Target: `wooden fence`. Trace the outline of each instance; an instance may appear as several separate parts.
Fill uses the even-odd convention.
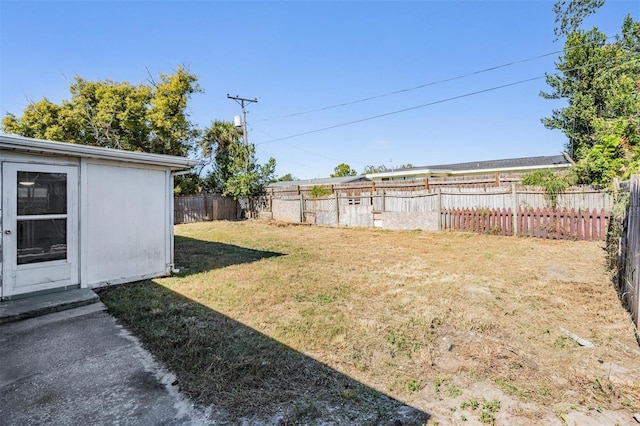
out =
[[[486,233],[500,235],[513,235],[513,216],[512,209],[503,209],[490,210],[480,209],[460,209],[444,210],[441,214],[441,229],[448,229],[471,232]]]
[[[640,176],[634,175],[631,180],[629,187],[630,196],[628,208],[624,220],[622,234],[618,243],[618,272],[617,281],[618,289],[622,302],[631,313],[636,329],[640,328],[640,216]]]
[[[438,188],[469,188],[480,189],[496,187],[508,187],[513,183],[520,183],[522,174],[516,173],[495,173],[467,176],[445,177],[436,177],[397,181],[363,181],[340,184],[315,185],[311,184],[280,186],[267,188],[267,194],[274,197],[280,198],[288,196],[301,196],[310,197],[314,186],[318,186],[333,193],[337,192],[347,195],[359,195],[364,192],[369,193],[380,191],[409,191],[434,190]]]
[[[199,195],[174,197],[174,224],[189,223],[209,220],[210,215],[207,209],[207,202],[205,196],[198,194]]]
[[[598,213],[596,209],[589,210],[561,209],[518,209],[514,217],[512,209],[460,209],[446,210],[442,212],[441,225],[442,229],[448,229],[500,235],[515,235],[552,239],[589,240],[605,240],[610,218],[610,214],[601,209]]]
[[[288,199],[300,197],[306,201],[318,201],[337,198],[345,200],[350,204],[372,204],[375,211],[416,212],[423,212],[453,209],[475,208],[496,209],[500,208],[531,209],[548,207],[549,202],[542,188],[518,186],[514,184],[507,186],[479,188],[467,187],[454,188],[408,189],[400,187],[381,189],[377,184],[375,190],[371,192],[371,186],[366,187],[359,183],[332,186],[335,192],[330,196],[315,198],[303,191],[297,194],[290,194],[284,191],[267,194],[268,199]],[[557,207],[569,209],[604,209],[609,212],[612,207],[612,197],[608,192],[586,187],[573,187],[557,196]]]
[[[197,195],[187,196],[180,196],[174,197],[174,224],[216,220],[233,220],[242,217],[242,209],[239,202],[230,197],[224,197],[219,194],[214,194],[202,193]]]

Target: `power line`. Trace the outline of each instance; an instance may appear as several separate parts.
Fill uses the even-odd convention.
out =
[[[372,120],[434,105],[472,96],[513,86],[545,78],[551,76],[560,74],[560,72],[552,74],[534,77],[489,88],[463,94],[419,105],[406,108],[359,119],[326,127],[279,138],[256,144],[257,145],[263,145],[269,143],[281,141],[337,128]],[[564,73],[584,68],[601,65],[609,60],[605,60],[595,63],[589,64],[562,71]],[[634,59],[628,62],[638,61]]]
[[[299,147],[293,144],[283,141],[282,142],[286,145],[292,148],[315,157],[331,160],[333,161],[344,162],[345,160],[344,158],[340,159],[327,156],[310,151]],[[369,165],[372,164],[384,164],[384,161],[371,161],[365,162],[358,160],[346,160],[348,163]],[[273,138],[276,137],[261,130],[257,130],[258,132],[263,133]],[[308,167],[307,165],[298,163],[294,163],[304,167]]]
[[[340,162],[344,162],[345,160],[344,158],[342,159],[326,156],[308,151],[289,143],[282,141],[285,144],[293,148],[311,155],[317,157]],[[368,161],[368,162],[357,160],[346,160],[352,164],[362,164],[366,165],[375,164],[382,164],[385,162],[375,161],[376,162]]]
[[[376,119],[409,111],[433,105],[450,101],[483,93],[500,89],[544,78],[544,76],[541,76],[515,82],[478,91],[439,100],[386,113],[334,125],[318,129],[292,135],[285,137],[264,142],[255,145],[261,145],[274,142],[281,141],[301,136],[315,133],[359,123]]]
[[[255,121],[260,122],[286,118],[324,111],[341,107],[352,105],[399,94],[417,90],[427,87],[445,83],[462,79],[472,76],[481,74],[519,64],[529,62],[564,52],[562,50],[552,52],[532,57],[513,61],[503,64],[490,67],[449,78],[434,81],[409,88],[401,89],[355,100],[310,110],[304,111],[263,119]],[[590,44],[595,42],[584,43],[584,44],[572,47],[574,49]],[[605,39],[608,40],[616,37],[610,36]]]

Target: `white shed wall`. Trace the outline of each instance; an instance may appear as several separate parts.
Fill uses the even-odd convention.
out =
[[[171,245],[167,243],[172,237],[170,210],[171,195],[170,178],[170,171],[166,170],[133,167],[83,161],[81,189],[81,238],[82,254],[81,265],[82,285],[90,287],[124,282],[170,273],[171,264]]]

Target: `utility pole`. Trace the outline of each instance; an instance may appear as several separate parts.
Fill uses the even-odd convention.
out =
[[[244,143],[246,148],[248,146],[248,142],[246,124],[246,118],[245,103],[249,104],[258,102],[257,98],[252,99],[242,98],[238,96],[231,96],[227,93],[227,98],[234,100],[240,104],[242,111],[242,117],[243,137]]]

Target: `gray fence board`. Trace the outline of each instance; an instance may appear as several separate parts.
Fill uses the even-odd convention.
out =
[[[640,327],[640,216],[640,176],[634,175],[631,180],[630,185],[630,199],[628,208],[626,214],[624,230],[619,242],[618,275],[618,290],[623,303],[630,311],[636,328]]]
[[[178,196],[174,197],[174,224],[178,224],[216,220],[231,220],[240,218],[242,215],[242,209],[238,201],[230,197],[224,197],[219,194],[214,194],[202,193],[197,195],[185,196]]]
[[[312,198],[303,194],[287,196],[277,196],[269,195],[271,201],[264,204],[272,209],[268,212],[274,219],[295,222],[303,221],[322,225],[375,226],[382,226],[386,223],[394,228],[415,226],[415,229],[433,229],[433,213],[436,217],[444,211],[459,209],[510,209],[514,211],[549,207],[543,191],[538,188],[507,186],[479,188],[475,187],[421,189],[409,191],[402,187],[364,191],[365,187],[360,188],[361,192],[349,191],[345,190],[346,186],[341,186],[338,191],[331,196]],[[593,209],[611,211],[612,199],[610,193],[593,190],[589,188],[575,188],[558,196],[558,207],[579,210]],[[384,213],[400,213],[404,215],[388,215],[384,221]],[[402,220],[407,225],[399,225]]]

